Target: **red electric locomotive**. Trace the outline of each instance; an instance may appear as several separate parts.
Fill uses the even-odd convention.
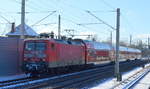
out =
[[[71,41],[60,40],[48,39],[35,39],[33,40],[26,40],[24,44],[24,48],[23,63],[23,71],[25,71],[27,73],[39,73],[47,71],[51,69],[58,68],[69,67],[67,66],[81,65],[86,64],[86,48],[85,44],[81,41],[77,40]]]

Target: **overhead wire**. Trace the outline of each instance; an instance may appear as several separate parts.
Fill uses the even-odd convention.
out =
[[[99,21],[111,28],[111,29],[116,30],[113,26],[109,25],[109,24],[98,17],[94,15],[94,14],[89,11],[85,11],[88,13]]]
[[[80,23],[77,25],[94,25],[101,24],[103,23]]]
[[[26,7],[27,8],[31,10],[32,11],[37,11],[38,9],[38,11],[42,10],[41,7],[40,7],[36,4],[33,2],[27,2]]]
[[[6,21],[7,23],[11,23],[10,19],[9,21],[8,18],[8,17],[14,17],[11,15],[15,13],[13,12],[2,12],[7,10],[5,9],[7,8],[3,9],[5,8],[0,8],[1,9],[2,9],[0,12],[1,16],[0,14],[0,17]],[[14,0],[9,0],[16,3],[18,1]],[[7,15],[7,13],[8,13],[8,14]],[[9,16],[8,15],[9,13]],[[5,17],[4,18],[4,16],[5,16]],[[6,17],[7,17],[7,18],[6,19]]]
[[[25,14],[46,14],[54,11],[36,11],[38,12],[34,11],[30,12],[32,11],[26,11]],[[21,12],[0,12],[2,14],[10,14],[8,15],[13,14],[21,14]]]
[[[38,11],[36,10],[41,11],[43,11],[44,8],[44,10],[47,9],[42,7],[46,5],[41,6],[41,2],[40,4],[36,1],[32,0],[28,0],[26,3],[26,8],[27,8],[33,11]],[[50,10],[45,10],[48,11]],[[41,0],[41,1],[42,1],[43,0]]]
[[[41,0],[37,2],[33,0],[30,0],[27,5],[31,8],[34,8],[32,11],[28,12],[30,14],[45,14],[50,13],[48,15],[44,17],[43,15],[42,19],[39,20],[30,26],[35,27],[48,26],[53,24],[55,23],[51,23],[39,24],[40,23],[50,16],[54,14],[56,11],[57,10],[53,11],[48,8],[50,5],[47,5],[47,2],[43,3],[43,0]],[[35,8],[35,7],[36,7],[37,8]],[[37,10],[38,10],[38,11],[37,12]]]
[[[44,25],[42,26],[42,24],[39,24],[39,26],[33,26],[33,28],[37,29],[37,31],[41,33],[42,31],[41,29],[45,29]],[[52,29],[55,29],[57,25],[54,24],[50,24],[50,25],[46,26],[46,28],[48,27],[50,29],[52,30]],[[49,30],[46,31],[46,32],[49,32]],[[41,25],[41,26],[40,26]],[[51,25],[52,25],[52,26]],[[49,26],[49,27],[48,26]],[[44,31],[45,32],[45,31]]]
[[[4,10],[0,11],[0,13],[1,15],[0,15],[0,18],[2,18],[4,21],[2,21],[2,23],[0,23],[1,25],[3,25],[2,28],[4,30],[1,32],[1,35],[3,35],[6,34],[6,32],[8,32],[8,29],[10,29],[10,25],[13,22],[9,19],[8,18],[13,18],[14,16],[12,14],[14,14],[13,12],[11,13],[11,12],[2,12],[2,11],[6,11],[6,9],[0,8]],[[14,2],[14,3],[19,3],[18,1],[15,0],[10,0],[11,2]],[[9,13],[9,17],[7,13]],[[6,21],[6,22],[5,22]]]
[[[134,28],[132,24],[131,23],[123,13],[122,12],[120,16],[125,20],[125,21],[128,26],[133,30]]]
[[[129,21],[126,17],[127,16],[124,16],[121,12],[120,16],[124,18],[122,19],[125,19],[127,24],[128,24],[129,27],[131,27],[131,29],[134,29],[130,22]],[[101,1],[107,6],[110,8],[114,9],[115,11],[115,7],[111,4],[107,2],[105,1],[107,0],[99,0]]]
[[[132,30],[133,28],[131,24],[124,14],[122,13],[119,15],[124,19],[126,20],[126,24],[130,27],[131,27]],[[115,10],[114,6],[113,6],[104,0],[100,0],[104,2],[104,4],[111,8],[114,8]]]
[[[48,6],[48,1],[50,0],[45,1],[43,0],[39,0],[41,1],[37,2],[33,0],[31,1],[33,2],[29,2],[33,4],[31,5],[37,6],[39,9],[48,11],[52,8],[49,8],[53,6],[49,5]],[[53,9],[55,9],[54,7]]]
[[[64,5],[68,7],[74,8],[83,12],[86,11],[84,10],[80,8],[80,9],[71,5],[69,5],[65,3]],[[79,26],[83,27],[87,29],[91,29],[90,30],[92,29],[88,27],[81,24],[77,23],[73,21],[69,21]],[[111,12],[113,12],[112,10]],[[75,15],[74,17],[76,17]],[[105,32],[104,34],[106,34]],[[64,3],[64,2],[63,1],[63,3]],[[77,18],[78,18],[78,17],[77,16]],[[98,22],[98,24],[99,24],[99,23]],[[88,25],[88,24],[87,23],[87,25]]]
[[[104,0],[99,0],[103,2],[103,4],[104,4],[108,7],[114,10],[117,9],[109,3]]]
[[[41,22],[40,20],[39,23]],[[36,6],[36,5],[35,4],[35,6]],[[72,7],[72,6],[71,5],[71,7]],[[79,8],[78,7],[78,9],[79,9]],[[46,15],[46,17],[47,17],[47,16]],[[37,24],[37,23],[36,22],[36,24]]]
[[[56,2],[53,0],[50,1],[48,0],[49,3],[47,4],[49,4],[53,7],[57,9],[59,14],[63,12],[61,11],[63,7],[60,5],[63,5],[59,3],[61,2]],[[52,5],[52,3],[53,3],[53,4]]]
[[[76,25],[87,29],[92,30],[94,28],[90,28],[84,25],[81,25],[77,23],[76,22],[69,19],[63,18],[65,20],[71,22]],[[108,33],[101,32],[101,33],[106,34]]]
[[[0,16],[0,17],[4,19],[6,22],[11,23],[8,19],[1,15]]]
[[[50,13],[46,16],[32,25],[31,26],[35,25],[41,22],[47,18],[55,13],[57,11],[54,11]]]
[[[115,10],[105,10],[107,11],[100,10],[96,10],[91,12],[98,13],[105,13],[116,12]]]
[[[64,3],[63,5],[68,8],[69,7],[70,8],[71,7],[71,8],[74,8],[81,11],[81,12],[83,12],[83,9],[80,8],[80,9],[74,6],[73,6],[64,2],[61,2]],[[67,17],[72,16],[71,18],[73,19],[74,18],[80,20],[81,17],[78,17],[78,16],[72,16],[72,15],[67,16]],[[79,24],[72,21],[75,24],[78,25],[78,26],[82,24]],[[86,26],[85,27],[83,26],[84,28],[89,29],[89,28],[87,28]],[[73,13],[69,11],[69,13]],[[92,29],[90,28],[90,29]],[[55,3],[56,3],[56,2]],[[66,11],[66,10],[65,10]],[[68,11],[67,11],[68,12]],[[65,15],[66,16],[66,15]]]
[[[53,12],[54,11],[40,11],[36,12],[32,11],[34,12],[25,12],[27,13],[36,14],[40,14]]]
[[[104,21],[101,20],[102,23],[100,24],[104,23],[103,24],[109,25],[109,27],[113,28],[111,29],[115,29],[115,28],[108,24]],[[101,12],[117,12],[113,10],[108,10],[110,11],[98,11]],[[78,8],[71,5],[68,5],[73,8],[75,8],[79,10],[80,9]],[[106,2],[104,0],[105,4],[106,4],[110,6],[112,9],[112,6],[111,6]],[[86,11],[82,9],[82,10],[81,9],[80,7],[81,12],[82,11],[83,11]],[[65,2],[65,5],[66,6],[69,6],[67,5],[66,4]],[[94,12],[96,12],[95,10]],[[79,23],[78,25],[80,25]],[[64,3],[64,2],[63,1],[63,3]],[[93,12],[93,11],[92,10],[92,12]],[[99,24],[99,23],[98,22],[98,24]],[[88,25],[88,24],[87,23],[87,25]]]
[[[56,24],[58,23],[44,23],[46,24],[42,24],[32,25],[32,27],[36,26],[40,26],[44,25],[44,26]]]
[[[2,35],[4,35],[10,26],[10,24],[5,24],[5,28],[1,34]],[[6,31],[6,29],[7,29],[7,30]]]
[[[79,13],[86,14],[84,13],[84,9],[79,8],[73,5],[69,4],[63,1],[63,2],[61,2],[61,3],[64,3],[58,6],[60,6],[59,8],[62,9],[63,7],[66,7],[66,8],[72,8],[75,9],[81,12]],[[68,12],[68,14],[67,15],[72,16],[72,14],[69,13],[73,13],[72,12],[66,9],[65,9],[65,11],[63,12],[64,13],[64,12],[67,13]],[[77,18],[82,18],[77,16],[76,14],[73,15],[73,17],[76,17],[76,20]],[[54,1],[56,1],[56,0],[52,0],[54,4],[58,4],[57,2],[54,2]],[[74,10],[72,10],[74,12]],[[82,16],[80,15],[80,16]],[[49,1],[50,2],[50,1]],[[60,3],[60,2],[59,2]],[[61,12],[60,12],[61,13]],[[76,15],[76,16],[75,15]]]
[[[21,4],[21,2],[16,0],[8,0],[19,4]]]

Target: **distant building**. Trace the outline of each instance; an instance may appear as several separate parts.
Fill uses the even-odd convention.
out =
[[[15,23],[12,23],[12,27],[10,32],[6,34],[6,36],[11,37],[20,37],[22,33],[21,29],[21,25],[20,25],[16,27],[15,28]],[[27,37],[37,37],[38,35],[32,28],[25,24],[24,26],[25,26],[24,36]]]

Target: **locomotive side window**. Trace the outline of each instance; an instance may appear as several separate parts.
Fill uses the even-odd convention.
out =
[[[28,42],[27,44],[26,42],[25,49],[25,50],[32,51],[36,48],[34,48],[35,46],[36,45],[32,42]]]
[[[51,45],[52,50],[56,49],[55,48],[55,46],[53,42]]]

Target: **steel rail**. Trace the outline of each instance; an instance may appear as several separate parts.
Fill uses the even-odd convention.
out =
[[[148,70],[141,75],[139,77],[132,81],[123,88],[124,89],[130,89],[135,85],[142,79],[143,79],[145,75],[147,75],[150,71],[150,69]]]
[[[146,66],[148,67],[141,69],[143,70],[140,70],[137,72],[133,74],[133,75],[122,81],[110,88],[113,89],[130,89],[140,81],[146,74],[150,72],[150,66]]]

